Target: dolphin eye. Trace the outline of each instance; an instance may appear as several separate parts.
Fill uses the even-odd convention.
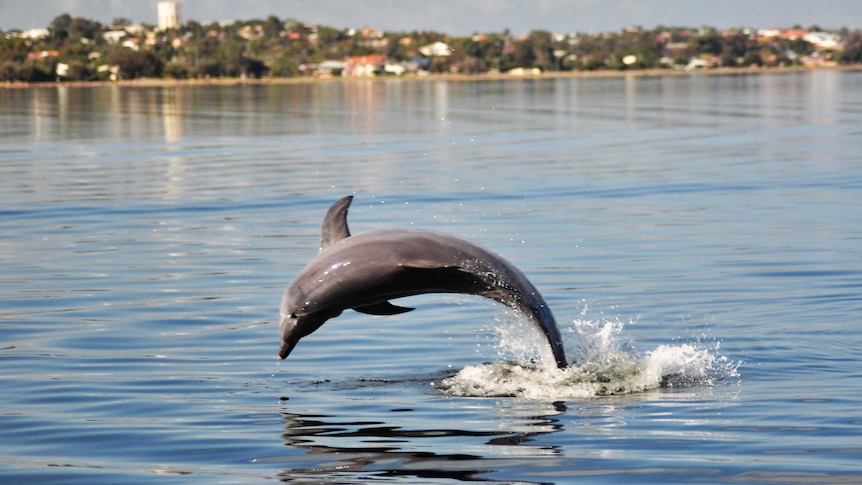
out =
[[[295,319],[297,318],[296,314],[292,313],[289,316],[290,319]]]

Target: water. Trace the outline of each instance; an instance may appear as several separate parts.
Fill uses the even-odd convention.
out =
[[[148,483],[375,482],[608,483],[857,483],[862,480],[862,366],[860,362],[862,298],[862,72],[818,71],[779,74],[463,82],[397,81],[272,85],[0,89],[0,479],[5,483]],[[390,318],[347,312],[300,342],[288,360],[278,361],[277,307],[284,287],[316,251],[321,217],[332,201],[355,193],[350,222],[353,231],[412,226],[451,232],[494,249],[519,266],[542,291],[557,317],[574,369],[564,376],[543,366],[541,339],[516,316],[485,299],[430,294],[398,302],[418,310]]]

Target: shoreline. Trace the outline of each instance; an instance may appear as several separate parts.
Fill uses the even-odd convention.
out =
[[[422,75],[361,77],[266,77],[257,79],[247,78],[175,79],[162,78],[109,81],[67,81],[28,83],[24,82],[0,82],[0,89],[19,89],[57,87],[103,87],[107,86],[136,87],[212,86],[303,84],[338,82],[377,81],[455,81],[460,82],[502,80],[530,80],[564,78],[597,78],[684,76],[689,75],[739,75],[820,71],[853,71],[862,70],[862,65],[855,64],[843,66],[815,67],[794,66],[788,67],[763,67],[733,68],[729,67],[697,70],[651,69],[624,71],[601,70],[595,71],[580,71],[546,72],[539,74],[516,75],[500,73],[470,74],[454,74],[450,73]]]

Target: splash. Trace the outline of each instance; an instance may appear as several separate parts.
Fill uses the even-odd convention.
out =
[[[444,379],[435,385],[439,390],[454,396],[489,397],[520,397],[551,401],[643,392],[661,387],[704,385],[711,386],[718,380],[736,377],[739,363],[718,355],[719,343],[706,347],[698,343],[663,345],[642,354],[622,335],[624,324],[619,320],[602,316],[597,320],[587,319],[586,306],[579,319],[574,320],[570,327],[562,328],[568,356],[575,363],[565,369],[557,369],[547,345],[533,329],[507,314],[500,325],[495,328],[498,356],[494,362],[465,367],[454,376]]]

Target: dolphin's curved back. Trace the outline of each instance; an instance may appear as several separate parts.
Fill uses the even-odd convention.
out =
[[[543,333],[547,339],[558,367],[563,368],[567,366],[562,339],[554,317],[549,306],[539,291],[520,270],[504,258],[490,250],[463,240],[459,240],[464,248],[463,244],[469,244],[470,248],[467,252],[472,253],[464,263],[464,271],[480,276],[486,288],[474,294],[499,302],[527,316]]]

